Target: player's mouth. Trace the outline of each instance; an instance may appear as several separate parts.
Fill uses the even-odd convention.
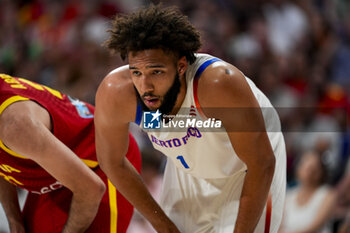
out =
[[[156,107],[159,103],[160,99],[159,101],[159,98],[155,97],[144,97],[143,100],[144,98],[144,103],[148,106],[154,108],[152,107]]]

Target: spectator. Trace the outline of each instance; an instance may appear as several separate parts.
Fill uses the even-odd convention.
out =
[[[329,220],[332,215],[333,208],[335,201],[335,194],[333,190],[325,184],[325,182],[327,175],[325,166],[320,155],[315,152],[306,152],[301,158],[297,168],[297,178],[299,183],[297,187],[287,192],[284,217],[280,231],[282,233],[301,233],[314,232],[329,233],[331,232],[329,224]]]

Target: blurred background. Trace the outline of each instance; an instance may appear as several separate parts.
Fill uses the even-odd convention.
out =
[[[350,1],[343,0],[167,0],[162,5],[176,5],[201,32],[203,46],[200,52],[209,53],[235,65],[265,93],[279,112],[287,148],[288,191],[285,215],[281,232],[350,232],[346,225],[350,220],[350,133],[349,129],[350,59]],[[138,0],[0,0],[0,72],[32,80],[49,86],[62,92],[93,104],[96,90],[103,77],[116,67],[126,64],[118,57],[111,55],[102,45],[108,36],[107,31],[115,14],[130,12],[153,2]],[[142,151],[143,157],[143,168],[142,175],[151,192],[157,200],[160,191],[165,157],[153,150],[151,145],[137,127],[131,126]],[[136,212],[129,230],[130,233],[153,232],[148,223]],[[0,233],[8,232],[6,218],[0,213]],[[303,216],[300,221],[305,221],[303,229],[292,229],[297,217]]]

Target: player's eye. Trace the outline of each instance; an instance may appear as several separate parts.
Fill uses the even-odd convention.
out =
[[[161,70],[155,70],[151,73],[156,74],[160,74],[165,73]]]
[[[131,73],[135,76],[140,76],[141,74],[141,72],[139,71],[134,71]]]

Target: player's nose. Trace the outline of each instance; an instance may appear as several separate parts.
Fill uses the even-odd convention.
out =
[[[153,92],[154,90],[154,85],[151,78],[146,75],[143,75],[141,79],[141,91],[144,93],[149,92]]]

